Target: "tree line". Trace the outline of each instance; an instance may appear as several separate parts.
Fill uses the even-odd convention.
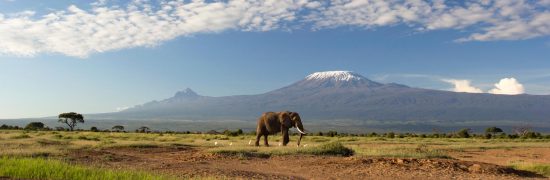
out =
[[[513,129],[513,133],[507,135],[501,128],[495,127],[489,127],[485,129],[485,133],[477,134],[471,132],[471,129],[466,128],[450,133],[434,133],[428,134],[406,133],[397,133],[393,132],[379,133],[374,132],[358,134],[350,133],[339,133],[335,131],[319,132],[312,134],[317,136],[340,137],[356,136],[359,137],[373,137],[396,138],[414,137],[417,138],[474,138],[497,139],[535,138],[541,139],[544,138],[550,139],[550,134],[546,135],[533,131],[528,125],[523,127],[518,127]],[[74,131],[77,125],[80,123],[84,123],[84,116],[81,114],[73,112],[61,113],[58,117],[58,122],[67,126],[67,128],[63,127],[57,127],[53,129],[40,122],[31,122],[24,127],[12,126],[4,124],[0,126],[0,129],[7,130],[40,130],[49,131],[53,130],[60,131]],[[146,126],[141,126],[133,131],[137,133],[162,133],[185,134],[223,134],[227,136],[237,136],[246,134],[250,135],[254,135],[256,131],[253,131],[246,133],[241,129],[235,131],[227,130],[220,132],[213,130],[202,132],[198,131],[194,132],[186,131],[182,132],[174,131],[162,131],[152,130]],[[124,126],[120,125],[116,125],[109,129],[100,130],[96,127],[91,127],[89,131],[96,132],[126,132]],[[81,129],[76,129],[78,131],[86,131]]]
[[[338,137],[369,137],[392,138],[472,138],[495,139],[514,139],[518,138],[531,139],[550,139],[550,134],[544,135],[538,132],[532,131],[515,132],[507,135],[503,130],[497,127],[488,127],[484,133],[472,133],[470,129],[461,129],[455,132],[445,133],[402,133],[392,132],[378,133],[374,132],[368,133],[340,133],[335,130],[323,132],[321,131],[311,134],[315,136]],[[152,130],[146,126],[142,126],[132,131],[126,131],[125,127],[121,125],[116,125],[109,129],[100,129],[96,127],[92,127],[88,130],[78,129],[73,129],[73,131],[111,132],[119,132],[126,133],[130,132],[141,133],[181,134],[213,134],[230,136],[251,135],[255,135],[255,131],[245,132],[242,129],[218,131],[212,130],[203,132],[199,131],[166,131]],[[46,126],[41,122],[31,122],[24,127],[12,126],[4,124],[0,126],[0,130],[29,130],[52,131],[71,131],[70,128],[57,127],[53,129]]]

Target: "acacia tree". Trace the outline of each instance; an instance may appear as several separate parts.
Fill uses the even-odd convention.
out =
[[[484,131],[488,134],[489,133],[493,135],[493,136],[498,133],[502,133],[504,131],[500,128],[496,127],[490,127],[488,128]]]
[[[58,118],[59,118],[58,122],[64,123],[67,125],[68,125],[70,131],[73,131],[74,127],[78,124],[76,123],[84,123],[84,118],[82,114],[77,113],[73,112],[68,112],[70,113],[65,113],[59,114]]]
[[[124,126],[120,125],[116,125],[112,127],[112,130],[117,132],[122,131],[124,131]]]
[[[135,131],[143,133],[148,133],[150,128],[146,127],[147,126],[143,126],[139,128]]]

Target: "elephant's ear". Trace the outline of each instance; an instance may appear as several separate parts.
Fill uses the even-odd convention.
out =
[[[280,123],[285,127],[289,128],[292,127],[293,124],[290,116],[289,113],[285,112],[283,113],[281,113],[279,121],[280,120],[281,122]]]
[[[299,114],[296,112],[290,112],[290,116],[292,121],[294,122],[297,121],[301,121]]]

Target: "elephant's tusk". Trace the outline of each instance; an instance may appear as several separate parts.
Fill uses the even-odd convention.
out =
[[[302,129],[301,131],[299,127],[296,127],[297,130],[302,134],[307,134],[302,131]]]

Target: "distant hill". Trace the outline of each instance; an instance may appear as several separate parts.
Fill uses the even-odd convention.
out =
[[[375,121],[386,123],[401,123],[405,122],[426,123],[446,123],[469,122],[493,124],[497,122],[538,123],[548,124],[550,119],[550,96],[542,95],[506,95],[462,93],[416,88],[394,83],[386,84],[372,81],[356,73],[345,71],[328,71],[314,73],[297,82],[282,88],[262,94],[218,97],[202,96],[190,89],[177,92],[173,97],[163,100],[146,103],[120,112],[90,115],[96,119],[161,120],[255,120],[262,112],[290,110],[300,112],[303,118],[310,122],[338,120],[361,122]]]

